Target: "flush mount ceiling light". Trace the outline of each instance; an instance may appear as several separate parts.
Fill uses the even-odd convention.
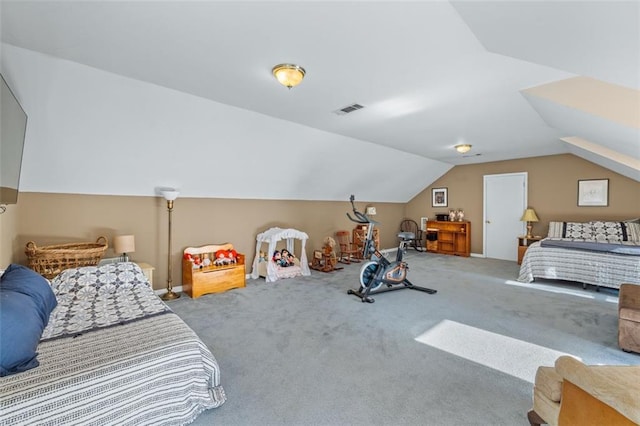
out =
[[[468,144],[459,144],[454,147],[458,153],[464,154],[470,151],[472,147],[472,145]]]
[[[275,78],[283,85],[290,89],[300,84],[304,77],[306,73],[305,69],[297,65],[293,64],[280,64],[273,67],[272,72]]]

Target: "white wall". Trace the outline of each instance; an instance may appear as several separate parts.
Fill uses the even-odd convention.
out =
[[[395,202],[407,202],[452,167],[448,164],[358,140],[329,133],[233,107],[2,43],[2,71],[29,116],[20,186],[21,191],[92,194],[137,195],[153,195],[159,185],[181,188],[181,196],[199,197],[265,199],[345,200],[353,193],[360,200]]]

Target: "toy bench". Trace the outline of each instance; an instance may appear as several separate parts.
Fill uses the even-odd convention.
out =
[[[184,251],[182,267],[182,281],[183,291],[192,298],[196,298],[204,294],[221,292],[231,289],[245,287],[245,254],[236,253],[231,243],[219,245],[208,245],[197,247],[187,247]]]

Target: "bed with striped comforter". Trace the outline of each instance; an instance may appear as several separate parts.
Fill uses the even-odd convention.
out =
[[[542,246],[540,241],[530,245],[526,252],[522,262],[518,281],[528,283],[537,278],[564,280],[617,289],[624,283],[640,284],[640,256],[636,255],[609,253],[598,251]]]
[[[211,352],[192,330],[155,295],[138,266],[131,262],[104,266],[70,269],[54,279],[51,283],[59,303],[53,312],[38,348],[39,366],[25,372],[0,378],[0,424],[5,425],[42,425],[131,424],[176,425],[191,423],[203,410],[220,406],[226,399],[220,380],[219,366]]]

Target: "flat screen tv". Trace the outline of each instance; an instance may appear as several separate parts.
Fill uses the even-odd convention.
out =
[[[0,120],[0,205],[5,204],[16,204],[17,202],[24,143],[27,123],[27,116],[3,77],[0,73],[1,87]]]

